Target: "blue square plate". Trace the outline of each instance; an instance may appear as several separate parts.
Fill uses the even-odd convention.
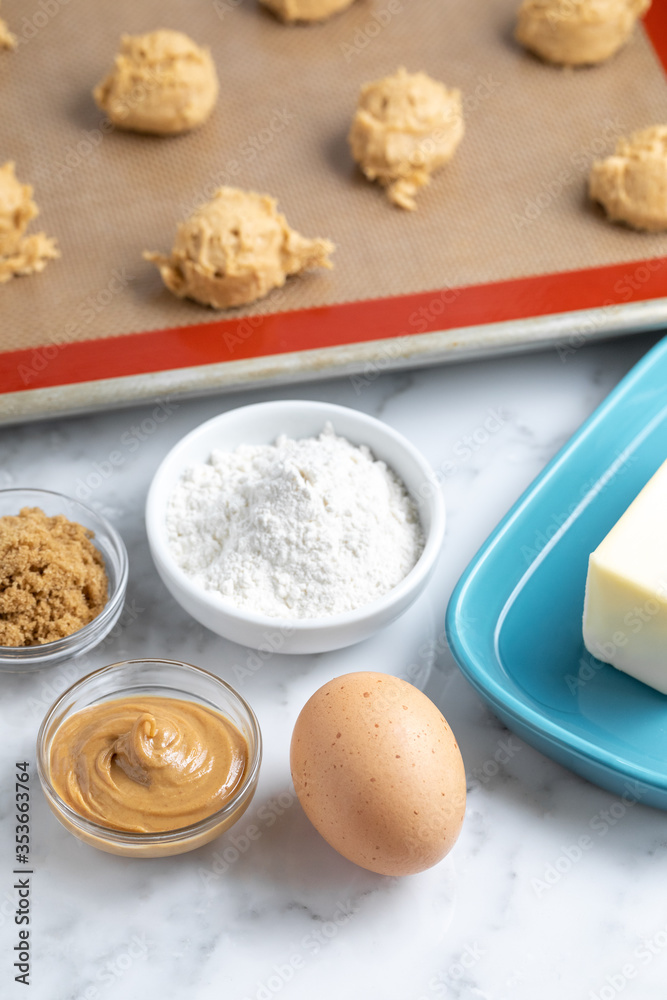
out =
[[[592,657],[582,643],[582,615],[588,557],[667,457],[667,337],[638,363],[539,476],[500,523],[467,568],[454,591],[447,610],[447,633],[451,650],[465,676],[506,725],[539,750],[588,779],[613,792],[663,809],[667,808],[667,697]]]

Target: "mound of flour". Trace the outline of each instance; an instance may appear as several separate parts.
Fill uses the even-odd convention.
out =
[[[417,509],[399,478],[367,448],[353,445],[327,425],[320,437],[294,440],[281,435],[274,445],[258,446],[242,445],[232,452],[214,451],[208,463],[189,467],[168,500],[167,523],[169,545],[180,567],[198,584],[221,595],[239,608],[275,617],[316,618],[356,609],[387,593],[411,570],[423,550],[423,537]]]

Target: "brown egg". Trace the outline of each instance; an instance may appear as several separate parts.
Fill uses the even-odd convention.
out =
[[[392,876],[419,873],[440,861],[452,848],[460,831],[465,811],[466,785],[462,758],[452,731],[436,706],[414,686],[396,677],[377,672],[357,672],[341,676],[325,684],[307,702],[296,721],[291,742],[290,766],[297,795],[312,824],[331,846],[348,859],[371,871]]]

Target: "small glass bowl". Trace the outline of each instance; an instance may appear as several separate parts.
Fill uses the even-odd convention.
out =
[[[258,781],[262,752],[261,732],[254,712],[241,696],[227,683],[205,670],[183,662],[160,659],[138,659],[120,662],[98,669],[79,680],[60,696],[47,713],[40,727],[37,739],[37,764],[41,785],[50,807],[63,826],[79,839],[107,853],[130,857],[161,857],[185,853],[201,846],[216,838],[240,819],[253,798]],[[116,830],[88,820],[69,807],[57,793],[50,780],[50,756],[53,739],[59,727],[75,713],[95,705],[121,698],[143,696],[170,697],[203,705],[218,712],[233,723],[246,739],[249,752],[248,766],[242,782],[230,800],[219,810],[196,823],[171,831],[147,833]]]
[[[63,660],[88,651],[101,642],[116,624],[123,609],[128,576],[128,560],[126,548],[119,534],[105,518],[78,501],[60,493],[40,489],[15,488],[0,490],[0,516],[17,515],[23,507],[40,507],[48,517],[61,514],[71,521],[77,522],[94,533],[92,542],[102,555],[109,583],[108,600],[100,614],[85,626],[68,636],[40,645],[18,647],[0,646],[0,671],[21,673],[51,666]]]

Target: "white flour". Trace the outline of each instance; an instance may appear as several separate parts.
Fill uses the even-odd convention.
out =
[[[280,436],[275,445],[238,447],[234,452],[214,451],[208,463],[188,468],[168,501],[167,524],[169,544],[180,567],[203,588],[217,591],[237,607],[275,617],[314,618],[356,609],[387,593],[411,570],[422,552],[423,538],[417,510],[400,479],[365,447],[356,447],[327,425],[320,437],[296,440]]]

